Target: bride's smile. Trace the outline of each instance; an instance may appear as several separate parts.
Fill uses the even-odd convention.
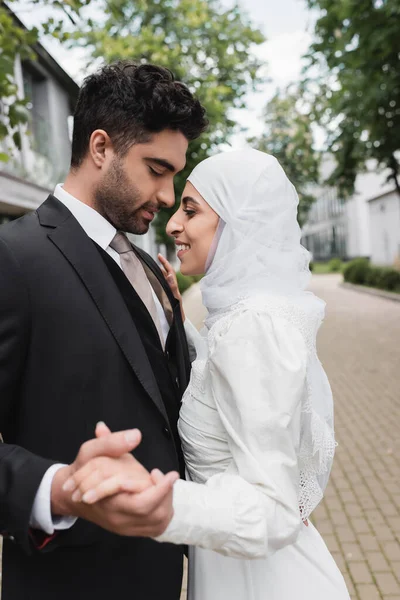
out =
[[[218,215],[209,205],[190,182],[187,183],[183,192],[180,206],[178,210],[171,218],[167,225],[167,234],[175,238],[177,250],[177,255],[181,263],[181,272],[185,275],[196,275],[203,274],[206,269],[206,264],[209,253],[219,221]]]

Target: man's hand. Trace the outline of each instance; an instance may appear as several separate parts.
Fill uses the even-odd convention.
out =
[[[104,424],[99,424],[96,430],[97,439],[84,443],[73,464],[56,473],[61,475],[55,485],[54,498],[60,497],[59,505],[64,512],[53,514],[71,514],[93,522],[108,530],[121,535],[151,537],[156,537],[165,531],[173,515],[172,498],[172,486],[179,477],[178,473],[172,472],[165,475],[154,469],[151,476],[147,471],[129,452],[140,443],[140,433],[136,431],[111,433]],[[83,494],[102,484],[104,475],[106,483],[92,502],[86,497],[84,502],[80,501]],[[134,493],[121,492],[106,498],[116,489],[128,489]],[[80,486],[86,481],[86,487]]]
[[[104,434],[92,440],[85,442],[81,447],[76,457],[74,462],[70,465],[59,470],[56,474],[53,480],[51,494],[51,510],[53,515],[68,516],[72,515],[76,517],[75,507],[71,499],[71,495],[65,487],[66,484],[76,472],[92,459],[99,456],[120,457],[136,448],[140,444],[141,438],[140,430],[134,429],[126,431],[110,434],[106,436]],[[99,424],[98,428],[103,424]]]

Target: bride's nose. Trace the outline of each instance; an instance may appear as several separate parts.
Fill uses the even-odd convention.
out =
[[[176,237],[181,233],[183,232],[184,228],[183,224],[182,223],[181,224],[177,215],[173,215],[168,222],[166,228],[166,234],[172,237]]]

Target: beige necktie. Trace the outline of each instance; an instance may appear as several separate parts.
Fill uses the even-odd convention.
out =
[[[121,267],[126,276],[146,307],[151,316],[156,327],[159,335],[162,347],[164,348],[164,339],[160,322],[152,292],[151,287],[143,267],[140,261],[133,250],[131,245],[125,234],[118,231],[109,246],[120,255]]]

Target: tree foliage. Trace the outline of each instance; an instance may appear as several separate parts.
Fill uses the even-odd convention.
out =
[[[400,172],[399,158],[400,148],[400,47],[399,42],[400,0],[308,0],[309,7],[321,11],[315,26],[315,40],[308,53],[309,64],[303,84],[304,91],[312,105],[314,118],[328,130],[328,149],[335,155],[337,164],[329,182],[336,185],[344,198],[354,192],[354,184],[357,173],[365,169],[367,159],[375,159],[379,166],[390,169],[390,176],[400,194],[399,176]]]
[[[297,89],[289,89],[284,92],[279,92],[270,100],[265,109],[264,116],[265,131],[260,137],[249,140],[253,147],[270,154],[276,157],[284,169],[288,177],[295,186],[299,195],[298,219],[301,226],[304,223],[311,205],[315,199],[310,191],[313,184],[317,184],[319,179],[320,154],[314,148],[312,129],[312,123],[308,114],[301,105],[302,101]]]
[[[218,145],[227,141],[237,126],[228,113],[232,107],[243,107],[244,96],[260,79],[258,74],[261,63],[252,53],[253,46],[263,43],[264,38],[260,31],[253,27],[245,13],[236,5],[228,9],[222,7],[218,0],[108,0],[96,3],[96,9],[102,17],[99,21],[91,20],[83,31],[76,32],[75,38],[77,43],[88,48],[93,58],[108,62],[120,59],[130,59],[139,62],[152,62],[171,69],[177,78],[185,82],[206,108],[210,124],[208,131],[190,145],[185,169],[176,179],[176,196],[180,196],[187,176],[197,163],[213,153]],[[165,210],[158,216],[156,224],[158,239],[169,245],[170,241],[165,232],[165,224],[169,217]]]
[[[66,39],[70,34],[66,29],[66,25],[76,26],[79,13],[83,6],[88,4],[91,0],[63,0],[63,2],[55,0],[30,0],[29,7],[33,9],[45,7],[49,8],[49,15],[37,26],[31,29],[26,29],[12,11],[16,4],[15,0],[8,0],[7,4],[1,1],[0,8],[0,141],[6,140],[9,147],[0,152],[0,161],[7,161],[12,153],[13,145],[20,149],[21,143],[19,125],[27,123],[29,116],[26,106],[28,102],[19,91],[15,75],[15,62],[17,55],[23,60],[29,59],[34,60],[36,56],[35,47],[41,35],[50,35],[60,39]]]
[[[0,91],[5,108],[4,125],[0,125],[0,140],[26,118],[25,100],[19,99],[13,73],[14,60],[17,53],[23,58],[34,58],[34,45],[42,35],[52,35],[68,46],[76,45],[87,49],[91,67],[104,63],[127,58],[142,63],[151,62],[170,68],[177,78],[185,82],[206,108],[211,127],[200,138],[190,144],[186,168],[176,179],[176,196],[180,196],[187,176],[197,163],[213,153],[220,144],[228,142],[237,125],[230,115],[230,108],[243,108],[245,94],[260,82],[259,70],[262,64],[253,54],[253,47],[265,41],[262,33],[252,25],[248,17],[237,4],[230,8],[224,8],[218,0],[28,0],[27,5],[48,8],[49,18],[29,32],[14,20],[5,6],[0,6]],[[170,244],[165,232],[165,224],[169,217],[166,210],[159,214],[156,224],[158,240]],[[12,112],[21,106],[21,112],[13,118]],[[16,0],[8,0],[11,10]]]

